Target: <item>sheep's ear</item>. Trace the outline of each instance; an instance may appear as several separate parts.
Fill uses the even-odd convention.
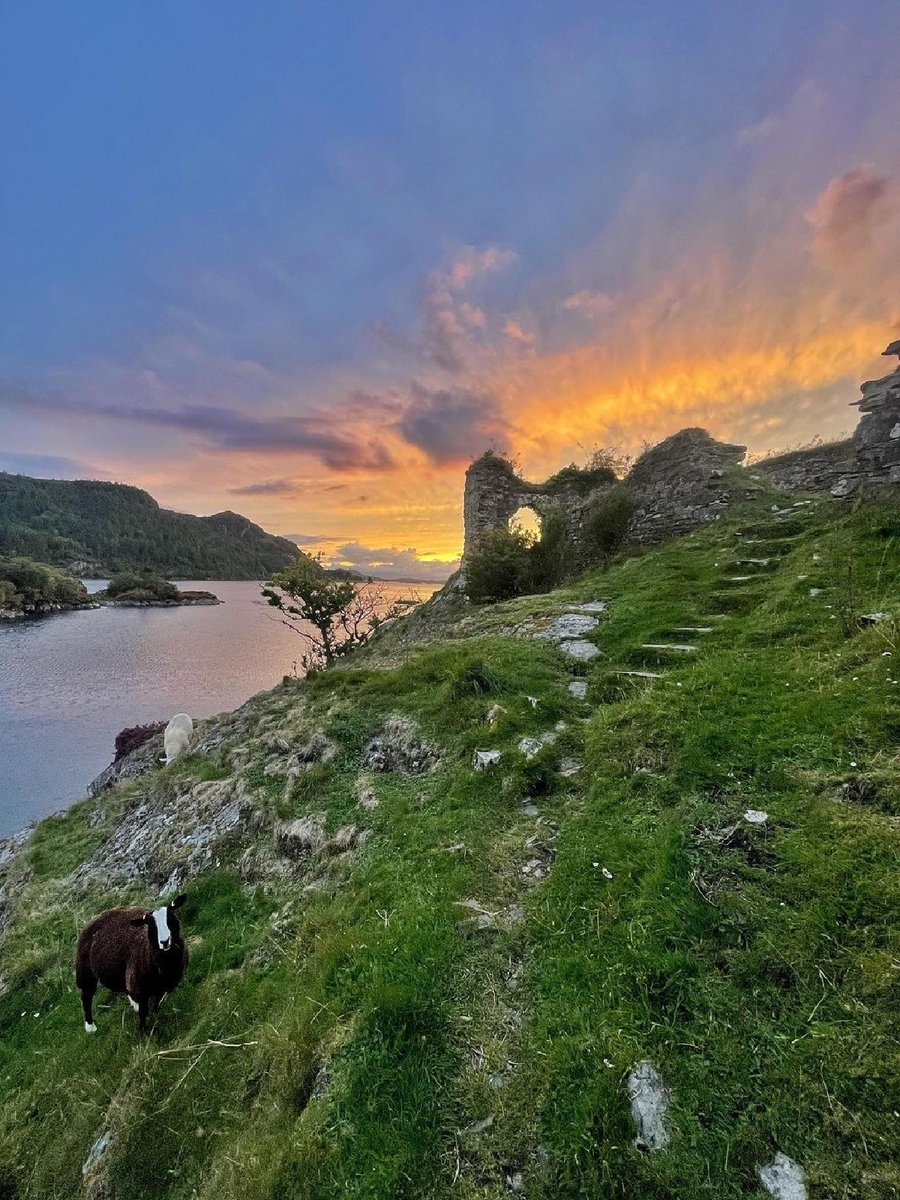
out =
[[[187,894],[180,894],[171,902],[170,907],[174,909],[178,909],[187,901]]]

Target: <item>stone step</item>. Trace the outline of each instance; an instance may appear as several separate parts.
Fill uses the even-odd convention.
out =
[[[771,558],[765,557],[767,558],[741,558],[736,560],[737,565],[742,566],[751,566],[763,568],[769,567],[772,561]]]
[[[621,676],[648,679],[661,679],[666,678],[664,674],[658,672],[654,672],[646,670],[623,670],[615,670],[614,674]]]
[[[711,626],[701,626],[697,627],[673,627],[670,632],[677,634],[707,635],[716,632],[715,628]]]
[[[739,614],[749,611],[762,601],[763,597],[756,589],[737,588],[736,587],[727,592],[714,593],[710,598],[722,611],[720,615],[726,617],[730,614]]]
[[[674,643],[649,643],[640,645],[641,650],[659,653],[671,653],[681,655],[695,653],[698,649],[695,645]]]
[[[776,522],[768,521],[755,523],[747,526],[736,535],[740,537],[758,537],[764,540],[795,541],[807,531],[808,526],[796,519],[796,515],[793,521],[783,520]]]

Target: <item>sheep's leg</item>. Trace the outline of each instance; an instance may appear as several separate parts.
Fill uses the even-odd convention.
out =
[[[92,1005],[93,999],[97,989],[98,982],[90,963],[91,938],[83,933],[79,939],[76,954],[75,970],[76,984],[81,994],[85,1028],[86,1032],[91,1033],[96,1032],[96,1026],[93,1020]]]
[[[139,1033],[144,1035],[147,1031],[147,1019],[149,1006],[149,1002],[147,996],[141,996],[137,1007],[139,1016]]]
[[[84,1017],[85,1031],[89,1033],[96,1032],[96,1025],[93,1020],[92,1005],[97,986],[97,982],[92,974],[79,979],[78,984],[81,994]]]

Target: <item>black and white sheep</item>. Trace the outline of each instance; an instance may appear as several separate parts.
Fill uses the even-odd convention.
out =
[[[114,992],[127,994],[130,1004],[138,1012],[140,1032],[145,1032],[148,1013],[159,1006],[166,995],[175,988],[183,977],[188,961],[188,952],[183,940],[176,911],[187,899],[181,894],[169,904],[151,911],[137,908],[119,908],[105,911],[88,923],[79,936],[76,954],[76,983],[81,993],[86,1032],[96,1032],[92,1007],[98,984]]]

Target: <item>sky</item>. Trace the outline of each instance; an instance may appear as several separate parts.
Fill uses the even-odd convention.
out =
[[[455,564],[461,545],[465,466],[488,446],[512,455],[527,478],[539,479],[605,445],[632,454],[685,426],[699,425],[758,454],[852,431],[859,381],[887,373],[882,348],[900,333],[900,24],[896,0],[588,0],[355,0],[252,4],[245,0],[97,0],[89,5],[40,0],[0,8],[0,468],[40,476],[114,479],[144,486],[165,506],[203,514],[232,508],[336,562],[388,576],[443,578]]]

